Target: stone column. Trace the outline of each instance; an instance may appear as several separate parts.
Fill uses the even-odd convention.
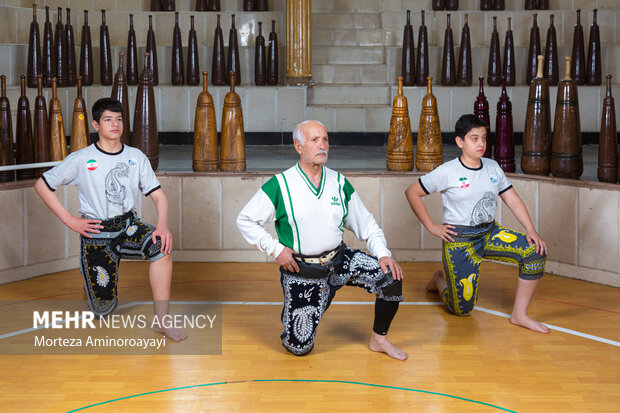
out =
[[[312,54],[311,27],[312,21],[311,4],[311,0],[286,0],[286,83],[289,85],[304,85],[311,86],[315,84],[312,78]]]

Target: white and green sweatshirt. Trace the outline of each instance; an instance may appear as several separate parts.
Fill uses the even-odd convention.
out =
[[[267,254],[277,257],[286,246],[298,253],[308,255],[315,255],[335,248],[343,241],[343,227],[354,232],[359,239],[367,241],[367,248],[375,257],[391,256],[383,232],[372,215],[366,208],[348,180],[340,173],[323,166],[321,181],[318,188],[314,186],[297,163],[295,166],[269,179],[245,206],[237,218],[237,227],[248,242]],[[278,240],[274,239],[263,227],[267,222],[274,222]]]

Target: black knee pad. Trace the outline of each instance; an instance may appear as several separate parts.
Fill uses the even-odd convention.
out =
[[[383,280],[379,284],[379,285],[384,297],[398,297],[402,296],[402,280],[393,280],[391,271],[385,275]]]

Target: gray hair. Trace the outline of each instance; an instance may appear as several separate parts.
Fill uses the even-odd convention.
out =
[[[324,125],[319,121],[315,120],[306,120],[297,124],[293,131],[293,139],[294,141],[298,141],[302,146],[305,144],[304,136],[301,129],[305,125],[311,122],[315,122],[322,126],[322,127],[326,129]]]

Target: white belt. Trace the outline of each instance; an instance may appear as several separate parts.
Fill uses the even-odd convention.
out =
[[[317,264],[324,265],[331,261],[332,258],[338,253],[339,249],[340,248],[336,248],[329,253],[323,256],[319,257],[298,257],[299,260],[306,263],[313,264]]]

